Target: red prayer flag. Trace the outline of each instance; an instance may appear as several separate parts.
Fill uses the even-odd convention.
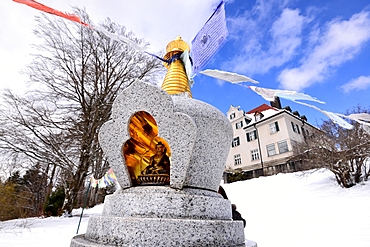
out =
[[[67,19],[81,24],[85,26],[90,26],[86,23],[82,22],[80,18],[76,15],[74,14],[70,14],[59,11],[44,5],[33,0],[12,0],[15,2],[21,3],[44,12],[48,13]]]

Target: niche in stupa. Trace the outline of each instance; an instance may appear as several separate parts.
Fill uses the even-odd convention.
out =
[[[131,138],[125,142],[122,150],[130,177],[134,186],[143,185],[166,185],[170,183],[170,166],[171,150],[166,140],[158,136],[158,127],[154,118],[147,112],[143,111],[139,111],[132,116],[129,122],[129,133]]]

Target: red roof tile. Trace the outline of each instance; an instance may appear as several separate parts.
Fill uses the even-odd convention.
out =
[[[263,104],[245,113],[248,114],[254,113],[258,111],[258,112],[262,112],[266,110],[272,109],[278,111],[277,109],[266,104]]]

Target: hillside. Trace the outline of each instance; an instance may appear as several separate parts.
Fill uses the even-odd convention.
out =
[[[237,205],[238,210],[247,221],[245,232],[246,238],[257,242],[258,247],[341,247],[370,247],[370,183],[368,182],[349,189],[343,189],[338,186],[330,172],[322,171],[304,176],[300,173],[286,174],[281,174],[223,185],[231,202]],[[45,218],[32,218],[0,222],[0,247],[69,247],[70,240],[76,233],[81,210],[75,210],[72,218],[55,217]],[[103,204],[91,209],[85,209],[79,232],[83,234],[86,230],[89,215],[102,213]]]

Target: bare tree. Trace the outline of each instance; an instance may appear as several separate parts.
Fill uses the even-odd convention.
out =
[[[355,122],[350,123],[355,127],[350,130],[341,127],[331,121],[324,121],[320,127],[323,132],[317,132],[313,136],[306,138],[305,142],[299,143],[295,143],[294,147],[295,157],[301,159],[306,168],[326,168],[334,174],[338,184],[345,188],[351,187],[360,182],[368,179],[370,175],[370,137],[369,133],[365,131],[361,125]],[[369,110],[365,110],[358,106],[351,111],[351,113],[369,112]]]
[[[109,119],[113,101],[122,90],[137,79],[151,82],[163,73],[163,68],[159,61],[144,54],[136,51],[124,44],[112,40],[100,33],[86,27],[43,15],[37,19],[36,36],[42,39],[43,43],[36,46],[38,52],[29,66],[27,72],[32,82],[39,85],[39,89],[34,91],[26,97],[18,97],[8,91],[4,96],[7,103],[1,120],[5,127],[0,127],[0,141],[3,149],[16,155],[25,157],[34,162],[35,160],[44,165],[45,170],[50,176],[56,168],[65,189],[66,198],[63,209],[71,212],[76,201],[78,192],[84,185],[85,180],[90,172],[96,177],[100,177],[106,172],[108,165],[103,156],[98,140],[98,133],[101,125]],[[135,38],[131,32],[127,32],[123,26],[117,25],[108,19],[101,23],[103,27],[109,31],[129,38],[142,46],[149,45],[142,40]],[[74,9],[85,23],[91,23],[88,15],[84,10]]]

